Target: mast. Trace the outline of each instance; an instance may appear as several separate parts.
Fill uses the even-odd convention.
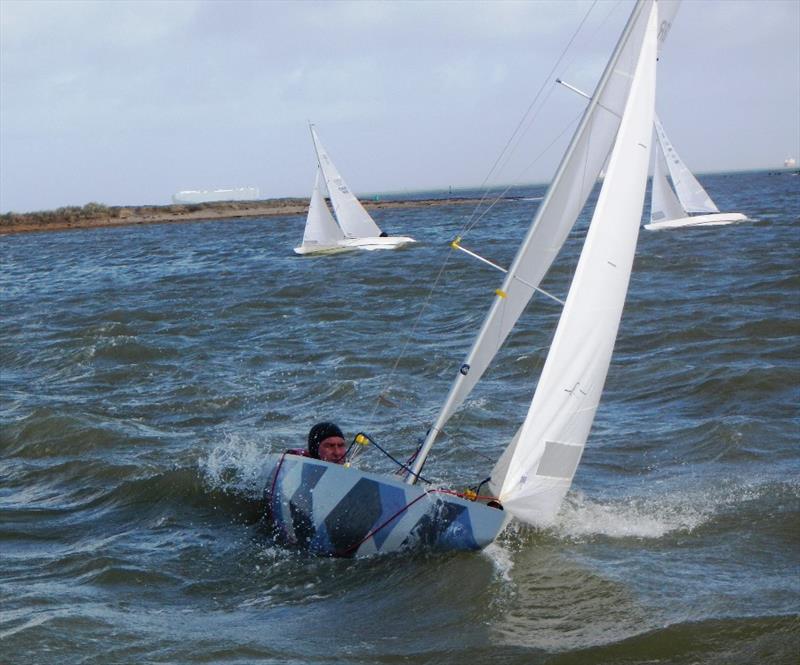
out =
[[[322,172],[323,177],[326,181],[326,189],[327,187],[327,181],[325,177],[325,173],[321,163],[319,147],[318,147],[316,134],[314,130],[314,125],[309,120],[308,127],[310,132],[319,170]]]
[[[638,58],[638,45],[644,37],[643,13],[655,0],[638,0],[632,12],[542,203],[502,285],[496,292],[496,297],[435,421],[418,453],[411,471],[406,478],[407,483],[414,484],[438,435],[452,414],[467,396],[501,346],[560,250],[585,203],[610,152],[630,86],[630,80],[616,69],[621,58],[630,56],[629,44],[633,35],[637,37],[631,49]],[[606,92],[614,75],[617,86],[626,86],[621,105],[619,89],[612,96]]]

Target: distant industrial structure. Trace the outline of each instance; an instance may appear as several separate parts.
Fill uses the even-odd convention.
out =
[[[238,188],[207,190],[187,190],[178,192],[172,196],[173,202],[177,204],[186,204],[212,202],[227,201],[247,201],[259,199],[259,189],[254,187],[242,187]]]

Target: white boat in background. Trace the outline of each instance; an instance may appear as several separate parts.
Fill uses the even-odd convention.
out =
[[[294,249],[295,253],[302,255],[331,253],[359,249],[368,250],[393,249],[416,241],[412,238],[403,236],[387,236],[378,226],[346,184],[321,143],[314,127],[311,124],[310,129],[318,163],[317,175],[307,217],[302,244]],[[320,174],[329,194],[333,210],[332,216],[321,192],[320,181]]]
[[[654,114],[658,44],[668,35],[676,3],[638,0],[543,200],[492,303],[467,357],[453,367],[454,378],[447,396],[424,441],[405,465],[396,460],[399,476],[366,473],[355,466],[358,454],[348,455],[347,464],[339,465],[290,453],[270,455],[266,495],[267,517],[279,542],[327,556],[358,556],[406,549],[475,550],[490,544],[512,518],[533,526],[551,525],[576,471],[598,407],[612,355],[628,287],[640,225],[648,173]],[[480,379],[531,300],[558,255],[588,199],[605,163],[606,173],[555,333],[526,416],[487,478],[467,491],[455,491],[430,482],[422,476],[423,466],[437,437]],[[361,432],[352,443],[356,452],[376,442]],[[325,172],[326,154],[320,154],[320,166]],[[460,249],[460,237],[452,245]]]
[[[747,221],[747,217],[740,213],[721,213],[713,201],[682,160],[667,136],[657,116],[653,122],[657,139],[654,161],[654,171],[652,185],[650,223],[643,226],[650,231],[695,226],[715,226]],[[667,172],[671,178],[674,191],[667,178]]]

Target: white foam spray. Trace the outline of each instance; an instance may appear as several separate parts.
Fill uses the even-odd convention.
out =
[[[513,566],[513,557],[512,553],[502,545],[495,541],[482,550],[481,554],[490,561],[497,576],[505,582],[512,582],[511,573]]]
[[[269,467],[266,463],[267,450],[265,446],[239,433],[230,433],[225,435],[222,442],[211,450],[206,457],[201,457],[198,464],[204,477],[211,487],[218,490],[240,494],[254,498],[259,498],[266,484]]]
[[[571,492],[566,499],[553,528],[557,535],[569,538],[582,538],[596,536],[628,538],[657,539],[674,532],[690,532],[709,520],[715,512],[714,501],[697,502],[696,498],[684,494],[646,497],[626,497],[604,501],[591,499],[579,492]]]

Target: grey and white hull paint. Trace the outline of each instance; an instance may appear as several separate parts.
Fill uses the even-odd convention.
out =
[[[316,555],[342,557],[366,556],[378,553],[414,550],[479,550],[491,543],[506,524],[507,514],[500,508],[463,498],[448,490],[407,484],[398,478],[361,471],[357,469],[291,454],[271,454],[268,463],[271,469],[265,492],[266,517],[276,541],[284,546],[303,550]]]

